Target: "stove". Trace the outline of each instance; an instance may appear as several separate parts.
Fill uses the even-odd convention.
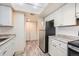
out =
[[[70,45],[72,45],[76,47],[79,47],[79,40],[74,40],[76,41],[71,41],[67,43]]]
[[[76,41],[72,41],[68,42],[68,56],[79,56],[79,40],[74,40]]]

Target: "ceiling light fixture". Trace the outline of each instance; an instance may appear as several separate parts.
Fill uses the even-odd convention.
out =
[[[35,9],[39,8],[37,6],[33,6],[34,10]]]
[[[34,9],[35,9],[39,8],[40,4],[38,3],[32,3]]]

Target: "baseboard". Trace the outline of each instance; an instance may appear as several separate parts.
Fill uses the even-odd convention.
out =
[[[24,51],[16,51],[13,56],[22,56],[24,53]]]

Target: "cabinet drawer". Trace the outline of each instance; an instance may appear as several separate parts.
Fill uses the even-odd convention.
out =
[[[53,44],[62,48],[67,49],[67,44],[57,40],[52,40],[52,44]]]

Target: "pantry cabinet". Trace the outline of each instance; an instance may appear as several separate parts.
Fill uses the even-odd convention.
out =
[[[7,6],[2,6],[1,4],[0,9],[0,26],[12,26],[12,8]]]

